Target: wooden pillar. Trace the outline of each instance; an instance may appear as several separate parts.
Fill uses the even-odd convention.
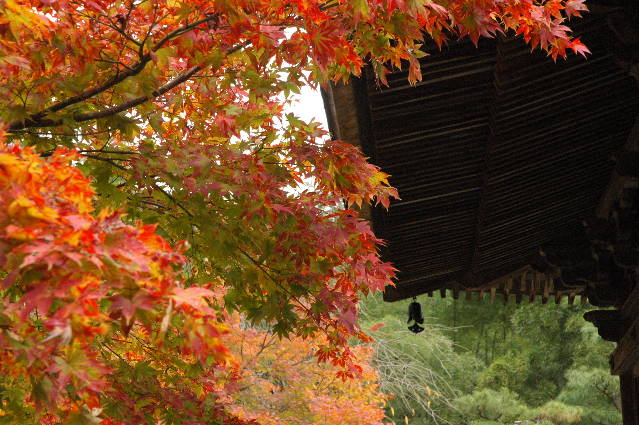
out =
[[[639,425],[639,378],[630,371],[620,375],[621,397],[623,421],[623,425]]]
[[[621,406],[624,425],[639,425],[639,285],[635,285],[635,287],[623,304],[615,310],[594,310],[584,314],[584,318],[596,326],[600,335],[603,339],[616,342],[617,346],[610,358],[611,373],[620,377]]]

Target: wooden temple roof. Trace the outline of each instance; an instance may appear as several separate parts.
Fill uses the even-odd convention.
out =
[[[389,211],[371,210],[374,231],[388,243],[381,254],[399,270],[396,286],[385,289],[385,300],[392,301],[427,293],[451,291],[456,298],[462,290],[467,298],[513,297],[517,302],[539,298],[543,301],[591,297],[620,272],[607,270],[609,263],[622,264],[611,245],[624,245],[615,251],[636,254],[636,234],[626,235],[637,227],[637,170],[639,95],[636,81],[620,65],[614,37],[607,14],[594,14],[587,19],[573,22],[571,26],[593,52],[587,59],[573,56],[553,62],[544,52],[532,51],[519,39],[499,38],[480,41],[477,47],[466,41],[454,42],[440,50],[432,46],[421,62],[424,80],[412,87],[407,81],[407,72],[396,72],[388,76],[389,85],[381,88],[370,71],[348,86],[334,86],[325,96],[330,126],[334,136],[359,144],[372,162],[391,175],[391,184],[398,188],[401,199],[391,204]],[[613,251],[611,259],[595,250]]]

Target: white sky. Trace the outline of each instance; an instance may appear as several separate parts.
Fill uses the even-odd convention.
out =
[[[322,124],[323,128],[328,132],[328,128],[323,101],[319,89],[314,90],[306,86],[301,89],[298,103],[293,107],[291,112],[295,113],[297,116],[305,121],[309,121],[312,119]]]

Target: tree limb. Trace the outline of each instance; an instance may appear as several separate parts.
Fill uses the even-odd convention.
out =
[[[148,53],[140,55],[140,61],[134,65],[118,71],[116,74],[103,83],[88,89],[77,95],[58,102],[50,106],[39,112],[32,114],[23,120],[15,121],[9,124],[8,129],[9,132],[26,128],[55,126],[63,120],[56,120],[42,119],[48,114],[57,112],[69,106],[86,100],[113,87],[128,78],[136,75],[140,73],[152,59],[152,53],[158,50],[171,39],[190,31],[202,24],[210,21],[215,22],[220,18],[213,14],[187,25],[185,25],[165,35],[161,40],[152,47]],[[94,118],[81,119],[79,120],[74,118],[78,122],[89,120]]]

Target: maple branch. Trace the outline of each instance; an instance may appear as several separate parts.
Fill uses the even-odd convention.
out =
[[[117,105],[98,111],[87,113],[78,113],[73,116],[73,120],[77,123],[103,118],[109,117],[137,106],[150,100],[158,97],[166,93],[189,79],[204,68],[204,66],[196,65],[169,81],[158,89],[153,91],[150,95],[143,95]],[[13,122],[8,127],[9,132],[26,128],[56,127],[64,123],[64,119],[43,119],[33,120],[29,118],[26,120]],[[250,44],[249,41],[235,46],[226,50],[226,55],[231,54]]]
[[[83,149],[85,150],[80,150],[77,152],[82,154],[87,153],[98,153],[115,154],[132,155],[136,155],[140,153],[136,151],[134,151],[114,150],[96,149]]]
[[[284,293],[297,303],[299,307],[311,315],[312,313],[311,309],[306,306],[300,299],[293,294],[266,269],[266,267],[255,259],[247,252],[240,247],[236,246],[239,252],[245,256],[249,260]]]
[[[98,111],[87,113],[78,113],[73,116],[74,122],[82,122],[111,116],[141,104],[151,99],[162,95],[190,78],[190,77],[203,68],[200,66],[195,66],[171,80],[163,86],[151,93],[151,95],[143,95],[120,104]],[[35,119],[29,118],[27,120],[11,123],[8,128],[9,132],[26,128],[45,127],[55,127],[63,124],[63,119],[43,119],[39,118]]]
[[[115,162],[115,160],[122,160],[126,161],[126,159],[110,158],[101,157],[97,155],[85,154],[82,155],[87,158],[88,158],[105,162],[123,171],[127,171],[127,168]]]
[[[104,83],[87,90],[77,95],[55,104],[47,108],[40,112],[31,115],[22,121],[13,122],[9,126],[9,131],[32,127],[50,126],[48,125],[36,125],[42,123],[53,120],[42,120],[43,117],[50,113],[54,113],[74,104],[81,102],[109,89],[123,81],[127,78],[139,74],[144,68],[151,58],[150,54],[147,54],[135,65],[131,67],[126,67],[125,71],[119,72]]]
[[[215,22],[219,19],[219,16],[213,14],[192,23],[176,29],[166,35],[157,43],[152,47],[148,53],[140,55],[140,61],[132,66],[126,66],[124,71],[119,70],[116,74],[103,83],[88,89],[77,95],[58,102],[22,120],[10,123],[8,127],[9,132],[26,128],[56,126],[61,124],[62,120],[48,120],[42,119],[48,114],[57,112],[71,105],[79,103],[88,99],[113,87],[128,78],[136,75],[140,73],[152,59],[152,54],[161,48],[171,39],[188,32],[192,30],[198,26],[212,21]],[[74,116],[74,120],[78,122],[86,121],[94,118],[79,119]],[[125,31],[115,28],[121,35]],[[237,51],[232,49],[227,54]],[[193,73],[200,71],[197,68]],[[90,114],[77,114],[80,115],[92,115]],[[146,99],[139,103],[145,103]]]
[[[129,21],[135,5],[134,1],[131,1],[127,11],[126,18],[122,18],[122,21],[118,22],[122,25],[120,26],[114,24],[112,20],[108,19],[110,24],[109,26],[119,33],[126,39],[130,41],[141,49],[143,49],[143,44],[134,38],[130,35],[126,33],[125,28]],[[142,50],[139,51],[142,52]]]
[[[170,200],[174,203],[188,215],[189,217],[193,217],[194,215],[184,206],[174,197],[164,189],[160,187],[157,183],[153,183],[153,187],[162,193]]]
[[[174,78],[158,89],[152,92],[151,95],[143,95],[120,104],[107,108],[103,110],[89,113],[83,113],[75,115],[73,119],[77,122],[80,122],[103,118],[114,115],[139,105],[153,98],[161,96],[178,85],[186,81],[199,71],[203,69],[203,67],[198,65],[191,68],[187,71]],[[62,122],[62,120],[57,120],[57,122]]]
[[[252,364],[256,363],[259,357],[264,351],[266,349],[270,347],[274,341],[276,335],[269,332],[265,332],[264,335],[262,342],[261,342],[259,350],[256,352],[251,361],[246,364]],[[269,337],[270,335],[270,338],[267,343],[267,337]]]
[[[51,136],[81,137],[91,136],[98,135],[113,132],[117,130],[111,129],[104,130],[98,131],[76,132],[62,132],[40,131],[42,132],[35,131],[31,131],[25,128],[12,131],[15,134],[44,135]]]
[[[166,211],[170,210],[170,208],[164,205],[154,202],[143,199],[138,199],[137,201],[143,204],[149,205],[155,207],[153,208],[152,208],[148,206],[140,206],[140,208],[144,208],[153,211],[163,213]],[[127,199],[131,199],[133,198],[129,198]]]
[[[116,356],[125,364],[130,367],[130,364],[118,353],[111,347],[105,342],[104,342],[100,345],[102,346],[108,350],[110,352]]]

